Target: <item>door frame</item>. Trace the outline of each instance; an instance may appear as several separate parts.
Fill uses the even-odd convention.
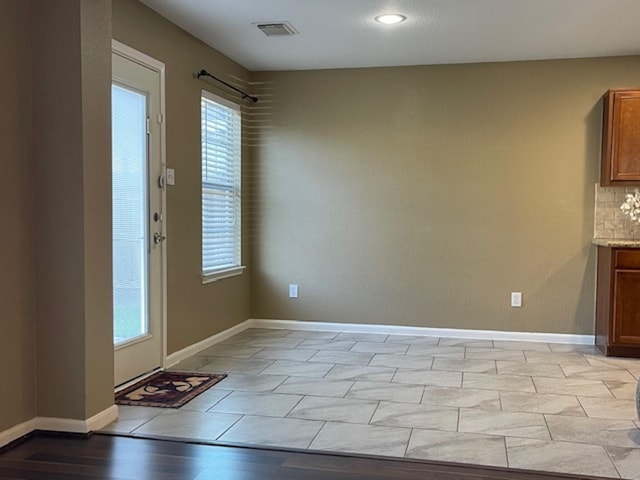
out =
[[[160,168],[163,181],[163,188],[161,188],[161,205],[163,218],[162,227],[162,234],[166,235],[167,214],[166,209],[166,139],[165,78],[165,67],[164,63],[112,38],[112,51],[125,58],[141,65],[157,73],[160,81],[160,118],[156,119],[160,125]],[[161,367],[166,369],[167,349],[167,246],[168,238],[164,241],[160,242],[162,267],[161,284],[161,353]]]

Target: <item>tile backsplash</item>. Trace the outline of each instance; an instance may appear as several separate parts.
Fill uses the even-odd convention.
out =
[[[621,204],[625,201],[626,194],[635,192],[638,187],[602,187],[596,183],[595,191],[594,239],[595,238],[630,240],[640,240],[640,224],[631,220],[628,215],[624,215],[620,208]]]

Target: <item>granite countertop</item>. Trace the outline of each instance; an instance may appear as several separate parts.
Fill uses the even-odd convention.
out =
[[[594,238],[592,242],[594,244],[600,246],[616,248],[640,248],[640,240],[618,239],[598,238]]]

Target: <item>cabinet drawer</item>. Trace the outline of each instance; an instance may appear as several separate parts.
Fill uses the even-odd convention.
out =
[[[630,249],[626,249],[622,250],[615,250],[615,263],[614,261],[615,268],[623,268],[640,269],[640,249],[636,250]]]

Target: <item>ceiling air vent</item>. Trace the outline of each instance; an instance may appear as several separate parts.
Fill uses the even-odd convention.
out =
[[[268,37],[284,36],[290,36],[294,35],[298,33],[296,29],[288,22],[273,22],[271,23],[260,23],[256,24],[259,29]]]

